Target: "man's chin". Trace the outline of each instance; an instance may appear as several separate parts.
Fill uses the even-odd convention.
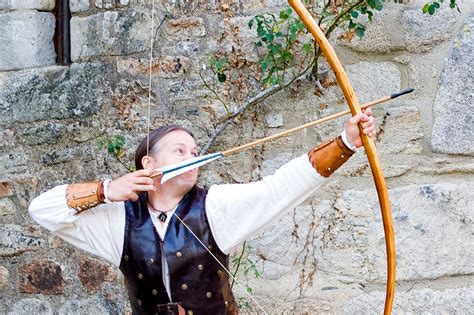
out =
[[[184,189],[190,189],[196,184],[197,180],[196,176],[193,174],[191,174],[186,173],[169,180],[168,182],[173,185],[180,187]]]

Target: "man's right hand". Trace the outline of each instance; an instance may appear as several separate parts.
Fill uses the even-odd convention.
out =
[[[154,180],[149,177],[153,174],[153,170],[149,169],[142,169],[125,175],[114,180],[109,183],[107,194],[109,200],[114,202],[130,200],[134,201],[138,200],[138,192],[143,191],[155,191]]]

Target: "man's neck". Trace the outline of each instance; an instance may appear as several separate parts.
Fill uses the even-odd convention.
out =
[[[181,200],[184,197],[185,193],[165,191],[158,189],[160,190],[149,192],[148,197],[148,202],[156,209],[160,211],[166,212],[171,210],[176,207],[176,206]]]

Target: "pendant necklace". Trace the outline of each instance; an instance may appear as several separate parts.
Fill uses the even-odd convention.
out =
[[[165,211],[161,211],[154,208],[148,200],[148,205],[153,211],[158,213],[157,217],[159,221],[163,222],[162,223],[166,222],[167,218],[167,212],[171,211],[172,209],[170,208],[169,210]]]

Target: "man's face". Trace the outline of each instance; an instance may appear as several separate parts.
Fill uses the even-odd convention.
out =
[[[167,134],[161,139],[155,145],[150,155],[153,157],[153,168],[157,168],[165,166],[192,158],[198,156],[197,146],[195,140],[187,132],[180,130],[176,130]],[[197,181],[198,169],[196,168],[192,170],[175,177],[168,181],[174,185],[183,185],[183,188],[186,187],[192,188]]]

